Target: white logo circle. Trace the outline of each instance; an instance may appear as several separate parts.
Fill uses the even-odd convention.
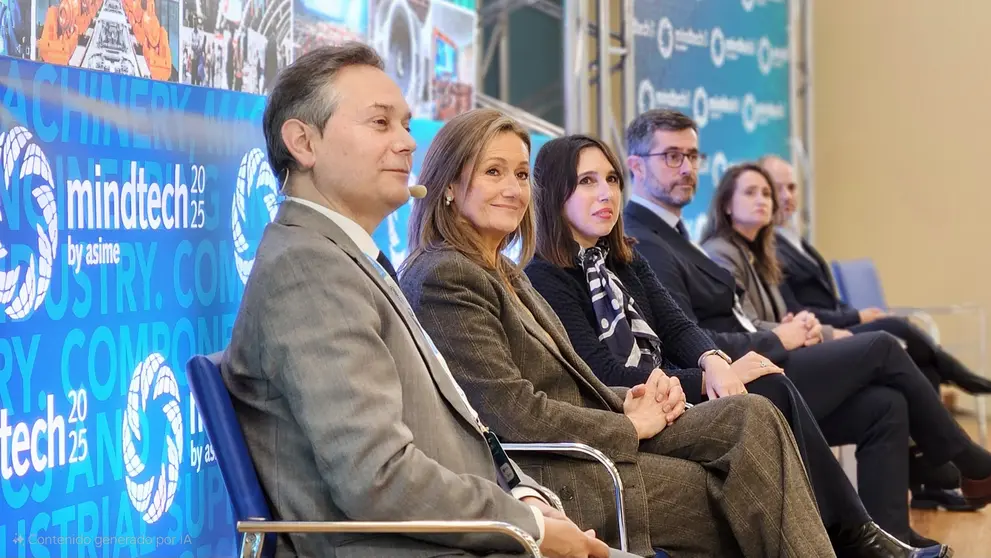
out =
[[[712,61],[715,67],[720,67],[724,64],[726,51],[725,46],[725,37],[720,27],[714,27],[711,33],[710,46],[710,53]]]
[[[707,93],[703,87],[697,87],[695,90],[692,103],[693,117],[699,128],[704,128],[708,122],[709,112]]]
[[[256,247],[251,244],[257,242],[257,238],[250,240],[245,233],[248,224],[246,204],[253,198],[256,204],[258,195],[262,196],[268,218],[266,224],[274,220],[277,210],[277,186],[274,174],[261,149],[255,148],[244,155],[240,163],[232,207],[232,229],[236,268],[242,283],[246,283],[254,261],[254,251]],[[262,223],[250,223],[258,227]]]
[[[649,79],[642,80],[638,89],[637,100],[639,113],[645,112],[654,108],[654,100],[655,94],[653,86]]]
[[[771,50],[772,46],[769,40],[765,35],[759,41],[757,56],[757,60],[759,68],[762,74],[769,75],[772,70]]]
[[[729,165],[726,155],[720,151],[714,154],[711,161],[710,170],[712,181],[714,189],[718,187],[719,182]]]
[[[664,59],[670,58],[673,52],[675,43],[674,28],[671,22],[667,17],[663,17],[658,21],[657,32],[657,44],[659,52]]]
[[[50,285],[55,257],[58,245],[58,223],[51,168],[46,156],[30,131],[18,125],[0,136],[0,161],[3,171],[3,187],[9,192],[13,189],[12,180],[15,170],[19,168],[18,179],[23,188],[25,183],[33,185],[31,192],[35,207],[42,217],[43,223],[34,223],[37,234],[37,251],[31,253],[23,278],[21,264],[8,271],[0,271],[0,306],[12,321],[24,320],[34,313],[43,303]],[[0,238],[0,259],[7,257],[8,251]],[[4,208],[0,205],[0,222],[4,221]],[[12,199],[22,198],[16,190],[11,195]],[[27,217],[27,213],[22,211],[18,217]]]
[[[757,103],[753,93],[748,93],[744,96],[741,111],[741,118],[744,130],[748,133],[751,133],[755,131],[757,127]]]
[[[755,0],[741,0],[743,9],[747,12],[751,12],[754,8],[755,4]]]
[[[126,489],[132,504],[147,524],[155,523],[172,505],[178,488],[179,468],[183,459],[183,424],[180,412],[180,398],[176,378],[161,354],[153,353],[135,368],[130,384],[122,427],[122,448],[123,460],[126,471]],[[164,449],[164,458],[161,463],[144,463],[134,441],[144,442],[144,446],[154,451],[158,448]],[[149,403],[153,403],[166,420],[167,426],[156,422],[142,428],[142,421],[149,421]],[[147,440],[142,439],[143,433],[149,434]]]

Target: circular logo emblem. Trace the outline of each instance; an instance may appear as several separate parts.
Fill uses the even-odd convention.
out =
[[[158,521],[171,506],[175,498],[178,486],[179,470],[183,457],[183,428],[178,387],[174,374],[160,354],[153,353],[137,366],[132,374],[122,428],[122,452],[126,475],[125,480],[128,496],[135,509],[142,514],[144,521],[150,524]]]
[[[715,67],[719,68],[724,64],[725,58],[725,37],[720,27],[714,27],[711,33],[710,44],[710,53],[712,61]]]
[[[769,75],[772,70],[772,61],[771,52],[772,46],[769,40],[765,35],[759,41],[757,55],[757,60],[760,72],[765,75]]]
[[[694,93],[692,105],[693,113],[693,117],[699,127],[700,128],[704,128],[708,122],[709,110],[707,94],[703,87],[697,87]]]
[[[240,164],[232,206],[232,230],[236,268],[242,283],[246,283],[254,261],[255,253],[265,227],[274,219],[277,211],[277,184],[274,174],[261,149],[255,148],[243,156]]]
[[[720,151],[714,154],[711,161],[710,170],[713,187],[715,190],[718,186],[719,182],[729,165],[726,155]]]
[[[755,97],[752,93],[748,93],[744,96],[741,111],[741,117],[743,128],[747,133],[751,133],[755,131],[757,127],[757,105]]]
[[[672,23],[667,17],[663,17],[658,21],[657,32],[657,44],[659,52],[664,59],[670,58],[673,52],[675,43],[674,30]]]
[[[43,303],[51,282],[54,261],[58,245],[58,221],[51,169],[46,156],[33,136],[26,128],[18,126],[0,135],[0,167],[2,171],[2,185],[13,202],[10,207],[0,206],[0,226],[10,230],[0,230],[0,260],[11,257],[13,262],[0,266],[0,306],[11,321],[19,321],[29,318]],[[22,240],[35,249],[23,255],[11,253],[13,246],[4,244],[5,239],[17,238],[13,229],[27,233]]]
[[[640,82],[637,95],[638,111],[640,114],[654,108],[654,99],[655,95],[653,86],[649,79],[645,79]]]

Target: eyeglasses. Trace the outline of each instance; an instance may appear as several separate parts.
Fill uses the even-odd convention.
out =
[[[663,157],[666,165],[671,168],[680,168],[687,157],[693,168],[698,169],[702,162],[706,160],[707,156],[701,153],[685,153],[678,151],[667,151],[659,153],[650,153],[640,154],[641,157]]]

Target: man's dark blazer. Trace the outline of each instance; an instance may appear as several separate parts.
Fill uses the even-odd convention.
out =
[[[840,328],[848,328],[860,323],[859,311],[838,299],[830,269],[827,263],[818,251],[809,243],[803,239],[802,246],[811,259],[801,254],[798,249],[778,233],[777,252],[784,277],[784,281],[781,286],[782,295],[790,312],[808,310],[814,313],[821,323]]]
[[[786,359],[787,352],[775,334],[769,331],[750,333],[740,323],[732,312],[735,303],[736,285],[732,274],[718,265],[652,211],[638,203],[628,203],[624,212],[625,233],[637,239],[637,248],[650,264],[655,274],[689,318],[694,321],[734,360],[753,350],[776,362]]]

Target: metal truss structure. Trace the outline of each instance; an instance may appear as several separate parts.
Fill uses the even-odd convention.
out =
[[[635,116],[635,89],[633,69],[633,0],[563,0],[559,3],[548,0],[486,0],[479,11],[479,26],[495,25],[486,45],[479,33],[477,52],[482,53],[478,84],[490,68],[498,48],[499,56],[499,97],[477,94],[477,105],[501,109],[535,131],[554,137],[569,133],[587,133],[602,138],[620,153],[624,153],[622,136],[625,124]],[[508,28],[510,13],[523,8],[530,8],[562,20],[564,43],[562,86],[545,92],[545,96],[556,96],[550,104],[563,97],[565,119],[564,126],[553,124],[534,114],[509,104],[510,65]]]

